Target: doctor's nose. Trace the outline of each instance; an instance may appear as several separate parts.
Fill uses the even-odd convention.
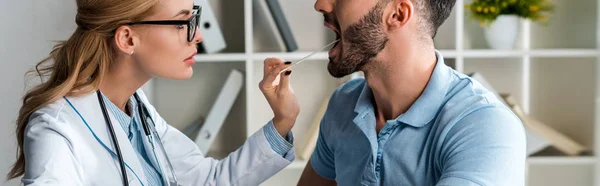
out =
[[[193,44],[197,44],[203,41],[204,37],[199,27],[203,25],[198,25],[198,26],[195,31],[196,32],[194,37],[192,41]]]

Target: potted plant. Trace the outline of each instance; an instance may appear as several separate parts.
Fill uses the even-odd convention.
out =
[[[554,8],[552,4],[549,0],[473,0],[472,3],[466,5],[465,7],[467,11],[471,13],[471,18],[477,20],[484,29],[484,33],[489,46],[494,49],[513,49],[519,32],[519,18],[528,19],[532,21],[545,22],[549,19],[547,13],[551,13]]]

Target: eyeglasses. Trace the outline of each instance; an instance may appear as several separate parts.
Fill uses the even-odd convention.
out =
[[[127,25],[145,24],[166,25],[187,25],[187,41],[191,43],[194,38],[196,33],[196,29],[197,29],[199,24],[202,7],[198,5],[194,5],[193,10],[192,17],[187,20],[163,20],[147,21],[143,21],[127,23]]]

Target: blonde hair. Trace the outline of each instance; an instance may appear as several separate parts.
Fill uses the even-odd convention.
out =
[[[22,99],[23,104],[19,111],[16,131],[18,144],[17,159],[7,177],[7,181],[24,175],[26,163],[23,150],[24,133],[31,114],[42,107],[64,96],[75,96],[94,91],[98,88],[100,82],[107,72],[114,56],[115,50],[111,42],[118,27],[128,22],[139,21],[152,14],[154,5],[158,4],[158,0],[76,0],[77,8],[76,22],[78,26],[70,38],[55,45],[49,56],[37,64],[34,69],[29,70],[26,74],[34,73],[34,76],[39,76],[43,82],[29,90]],[[48,81],[43,81],[44,77],[48,77]]]

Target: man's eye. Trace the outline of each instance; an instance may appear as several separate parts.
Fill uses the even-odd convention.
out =
[[[183,25],[177,25],[178,30],[179,29],[181,29],[185,28],[185,25],[181,24]]]

